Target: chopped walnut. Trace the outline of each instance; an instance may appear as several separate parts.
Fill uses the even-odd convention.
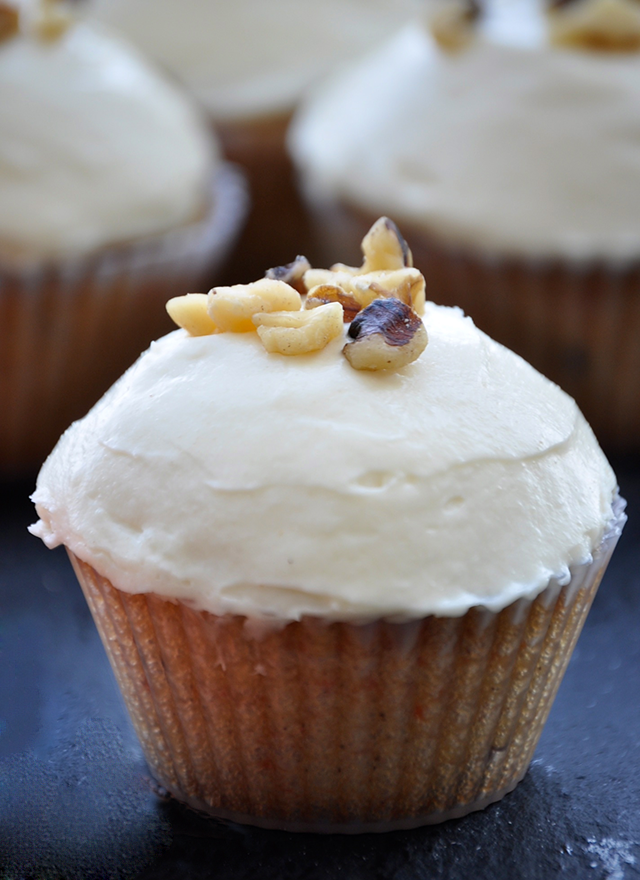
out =
[[[570,2],[554,0],[549,11],[550,40],[554,45],[588,50],[625,52],[640,50],[640,4],[635,0],[577,0]]]
[[[440,47],[447,52],[454,53],[466,48],[472,41],[475,36],[476,30],[475,25],[481,14],[481,8],[475,0],[446,0],[431,16],[429,22],[431,33]]]
[[[255,314],[288,311],[295,312],[301,310],[302,302],[300,295],[294,288],[282,281],[263,278],[249,284],[240,284],[228,287],[213,288],[208,295],[208,314],[219,330],[233,332],[250,332],[256,328],[252,319]]]
[[[321,286],[337,286],[358,302],[363,309],[376,299],[395,297],[410,305],[417,313],[422,314],[424,310],[425,298],[425,283],[423,275],[416,269],[407,267],[402,269],[377,271],[364,274],[351,273],[344,270],[326,270],[312,269],[305,273],[304,282],[310,292]]]
[[[294,287],[301,294],[307,293],[303,281],[303,276],[310,268],[310,264],[306,257],[298,255],[295,260],[287,264],[269,269],[265,274],[265,278],[282,281]]]
[[[14,6],[4,2],[0,2],[0,43],[13,37],[19,32],[20,22],[19,10]]]
[[[329,269],[309,269],[304,273],[303,282],[305,289],[309,292],[323,285],[339,287],[363,308],[378,298],[396,297],[411,306],[416,312],[423,314],[425,299],[425,281],[421,273],[413,267],[412,253],[394,222],[382,216],[371,228],[362,241],[363,263],[357,268],[337,263]]]
[[[395,223],[387,217],[380,217],[373,225],[362,241],[361,246],[364,258],[360,273],[363,274],[375,271],[400,269],[413,266],[413,257],[407,243],[400,233]]]
[[[166,302],[166,308],[169,315],[178,326],[184,329],[192,336],[212,335],[217,328],[207,311],[208,295],[200,293],[191,293],[184,296],[175,297]]]
[[[343,310],[341,304],[336,302],[319,306],[310,310],[295,312],[286,311],[264,314],[254,314],[253,320],[263,345],[268,352],[291,356],[301,355],[322,349],[333,339],[341,335],[343,330]]]
[[[353,368],[360,370],[375,371],[401,368],[416,360],[424,350],[428,341],[427,333],[421,318],[413,312],[409,306],[397,299],[376,300],[358,314],[350,326],[348,335],[354,340],[344,346],[343,353]]]
[[[310,290],[305,302],[304,309],[312,309],[331,302],[339,302],[343,308],[343,322],[350,323],[362,307],[358,301],[351,294],[344,291],[341,287],[334,284],[320,284]]]

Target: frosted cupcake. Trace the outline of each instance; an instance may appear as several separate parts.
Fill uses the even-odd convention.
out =
[[[421,5],[422,0],[331,0],[320,3],[309,0],[243,0],[231,3],[226,0],[93,0],[87,11],[120,30],[153,59],[179,78],[206,108],[221,139],[225,155],[248,171],[252,194],[253,211],[229,274],[232,279],[249,281],[269,267],[288,260],[291,253],[308,253],[309,231],[306,214],[301,205],[284,141],[291,113],[311,85],[380,42]]]
[[[173,299],[167,307],[182,328],[155,342],[86,417],[67,430],[40,473],[34,500],[41,520],[31,529],[50,546],[66,545],[110,657],[153,774],[174,797],[215,816],[279,829],[352,832],[412,827],[463,815],[499,799],[516,785],[526,770],[586,614],[624,520],[614,475],[575,402],[518,357],[487,337],[459,310],[424,303],[424,282],[392,224],[381,221],[365,240],[365,261],[359,269],[313,270],[299,260],[261,281]]]
[[[244,213],[244,193],[238,175],[220,163],[215,143],[190,101],[143,62],[136,53],[101,30],[73,22],[58,5],[4,6],[0,62],[0,271],[0,473],[9,474],[40,464],[67,423],[84,412],[164,326],[161,305],[172,293],[204,284],[231,244]]]
[[[344,246],[342,259],[349,258],[372,217],[382,210],[402,223],[433,297],[444,303],[461,305],[482,328],[520,353],[575,397],[600,438],[608,443],[637,448],[640,438],[640,411],[635,404],[640,394],[640,206],[632,183],[640,173],[640,94],[639,11],[636,4],[613,0],[574,0],[545,13],[533,3],[486,3],[484,15],[465,11],[405,28],[372,56],[317,92],[296,121],[290,144],[315,210],[333,219],[325,225]]]

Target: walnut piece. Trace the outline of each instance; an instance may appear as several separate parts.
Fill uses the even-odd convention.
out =
[[[298,255],[295,260],[287,264],[269,269],[268,269],[264,276],[269,279],[282,281],[292,286],[300,293],[306,293],[306,289],[303,282],[303,277],[306,271],[310,270],[310,264],[306,257]]]
[[[0,2],[0,43],[13,37],[19,32],[20,22],[19,10],[14,6],[8,3]]]
[[[635,0],[575,0],[575,2],[561,2],[555,0],[549,11],[550,41],[557,46],[589,50],[626,52],[640,50],[640,4]]]
[[[364,258],[360,274],[376,271],[400,269],[413,266],[413,257],[407,243],[400,233],[396,224],[388,218],[383,216],[376,221],[362,240],[361,246]]]
[[[346,292],[340,286],[333,284],[320,284],[310,290],[305,302],[304,308],[309,309],[316,308],[322,305],[333,302],[337,302],[341,304],[343,308],[343,319],[344,323],[350,323],[361,309],[361,304],[354,298],[352,294]]]
[[[419,314],[423,314],[425,301],[425,281],[423,275],[415,268],[408,267],[402,269],[377,271],[364,274],[350,272],[345,269],[333,270],[312,269],[305,273],[304,282],[310,294],[322,286],[337,286],[364,308],[377,299],[395,297],[408,304]]]
[[[479,4],[473,0],[446,0],[433,13],[430,17],[429,25],[432,35],[440,47],[446,52],[455,53],[469,46],[475,36],[476,30],[475,26],[481,12]]]
[[[299,293],[286,282],[264,278],[248,284],[240,284],[227,287],[212,288],[208,295],[208,313],[217,328],[222,331],[235,332],[249,332],[255,330],[255,325],[252,319],[255,314],[288,311],[295,312],[301,309],[302,301]]]
[[[416,360],[425,349],[428,341],[427,333],[421,318],[406,304],[397,299],[381,299],[373,302],[356,316],[350,326],[348,334],[353,340],[344,346],[343,353],[354,369],[371,371],[400,369]]]
[[[184,329],[192,336],[201,336],[213,334],[217,328],[207,311],[208,295],[200,293],[190,293],[184,296],[175,297],[166,302],[166,308],[169,315],[178,326]]]
[[[322,349],[333,339],[341,335],[343,330],[343,310],[340,303],[336,302],[319,306],[310,310],[294,312],[289,311],[255,314],[253,320],[263,345],[268,352],[291,356],[301,355]]]

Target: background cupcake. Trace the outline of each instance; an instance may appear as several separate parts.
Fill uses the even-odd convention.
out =
[[[153,773],[177,798],[222,818],[293,830],[358,831],[411,827],[459,816],[497,800],[514,787],[526,770],[586,614],[624,520],[614,475],[575,402],[518,357],[491,341],[457,310],[414,301],[415,309],[384,292],[391,277],[415,272],[392,226],[382,222],[366,240],[364,272],[336,271],[309,299],[333,293],[338,300],[304,309],[296,290],[277,280],[213,289],[207,299],[186,296],[168,306],[198,336],[181,329],[156,342],[83,420],[67,431],[41,471],[34,499],[41,520],[32,530],[50,546],[67,545]],[[396,371],[378,357],[380,346],[403,349],[408,326],[423,342]],[[344,329],[341,303],[372,291],[378,296]]]
[[[428,296],[440,302],[461,305],[483,329],[517,351],[574,396],[603,442],[637,448],[640,438],[640,411],[635,404],[640,393],[640,206],[634,182],[640,177],[640,56],[632,39],[638,14],[635,5],[574,0],[546,15],[540,5],[524,2],[485,4],[484,13],[453,5],[446,16],[407,27],[366,60],[318,91],[299,115],[290,142],[310,199],[341,246],[341,259],[352,260],[360,234],[381,210],[401,223],[427,281]]]
[[[162,304],[171,293],[204,284],[236,236],[244,211],[244,193],[238,175],[219,162],[217,147],[190,101],[143,62],[133,50],[96,27],[73,22],[59,5],[7,6],[0,56],[0,471],[6,475],[39,464],[67,424],[84,412],[137,354],[165,327]]]
[[[307,253],[310,243],[306,214],[299,200],[291,164],[285,149],[285,133],[293,110],[310,85],[377,43],[421,6],[420,0],[329,0],[319,3],[308,0],[242,0],[230,3],[225,0],[93,0],[87,11],[121,30],[149,56],[181,80],[208,111],[227,157],[248,171],[252,195],[252,213],[228,275],[233,281],[254,279],[267,267],[286,263],[298,253]]]

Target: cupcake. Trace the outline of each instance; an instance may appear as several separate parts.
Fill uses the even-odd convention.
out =
[[[394,225],[382,219],[365,239],[363,266],[317,271],[297,261],[256,282],[173,299],[167,306],[180,328],[154,343],[81,422],[72,424],[42,468],[34,498],[40,520],[31,530],[49,546],[66,545],[114,669],[153,775],[175,798],[216,817],[273,828],[333,832],[381,831],[438,822],[482,808],[511,791],[525,773],[584,619],[625,519],[613,472],[574,401],[516,355],[484,335],[461,310],[424,302],[424,283]]]
[[[39,466],[66,425],[84,413],[155,336],[165,331],[162,304],[171,294],[212,282],[210,275],[232,243],[244,214],[244,189],[238,173],[221,163],[215,142],[190,100],[141,60],[135,52],[100,29],[72,21],[57,4],[2,5],[0,54],[0,412],[0,473],[8,475]]]
[[[292,111],[311,84],[381,41],[420,7],[423,0],[326,0],[320,4],[309,0],[242,0],[232,3],[221,0],[92,0],[87,13],[119,29],[150,57],[180,79],[208,111],[227,157],[247,170],[252,194],[252,213],[227,275],[233,280],[249,281],[261,274],[265,267],[288,261],[291,253],[308,253],[310,231],[307,216],[298,194],[292,166],[285,147],[285,135]]]
[[[364,230],[382,210],[401,223],[434,296],[442,303],[462,306],[485,332],[512,348],[573,395],[603,443],[637,449],[640,442],[640,345],[640,206],[632,183],[640,173],[640,11],[635,3],[622,0],[578,0],[556,4],[549,13],[531,2],[495,3],[486,2],[482,12],[453,4],[435,18],[406,27],[368,58],[317,91],[298,115],[289,141],[313,209],[322,219],[322,234],[331,229],[345,259],[351,259]]]

